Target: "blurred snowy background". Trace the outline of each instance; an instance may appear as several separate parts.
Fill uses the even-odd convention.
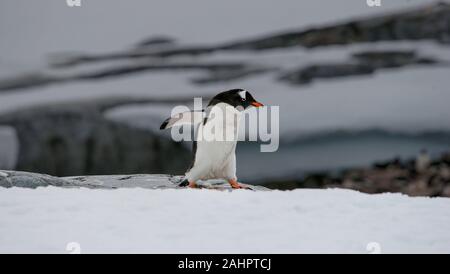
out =
[[[182,174],[190,160],[190,144],[173,143],[168,133],[159,132],[159,125],[177,104],[192,104],[193,96],[203,96],[205,101],[218,92],[232,88],[245,88],[266,105],[280,106],[281,149],[273,153],[260,153],[258,143],[240,143],[238,147],[238,174],[243,182],[254,183],[278,182],[277,188],[316,172],[337,172],[346,168],[364,167],[396,158],[406,162],[425,149],[433,160],[450,149],[450,69],[450,7],[446,1],[410,0],[382,1],[382,7],[369,7],[364,0],[273,1],[268,0],[226,1],[192,0],[188,1],[152,0],[82,0],[82,6],[69,8],[64,0],[2,0],[0,4],[0,169],[14,169],[45,173],[60,176],[93,174],[160,173]]]

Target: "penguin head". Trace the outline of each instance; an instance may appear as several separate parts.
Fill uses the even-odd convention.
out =
[[[247,91],[243,89],[233,89],[226,91],[222,92],[213,97],[208,106],[211,106],[220,103],[225,103],[239,109],[244,110],[250,107],[260,107],[265,105],[255,100],[253,96]]]

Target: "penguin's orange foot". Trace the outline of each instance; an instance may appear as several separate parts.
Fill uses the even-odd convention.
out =
[[[191,188],[198,188],[197,184],[194,182],[189,182],[188,187]]]
[[[244,186],[243,186],[235,180],[228,180],[229,183],[233,189],[251,189],[251,188]]]

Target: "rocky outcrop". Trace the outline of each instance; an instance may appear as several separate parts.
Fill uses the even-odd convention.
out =
[[[326,188],[335,187],[352,189],[367,193],[400,192],[412,196],[435,196],[450,197],[450,153],[444,154],[439,159],[431,160],[426,153],[423,153],[413,160],[405,161],[398,159],[374,164],[372,167],[347,169],[336,175],[325,173],[312,174],[300,180],[279,181],[266,184],[264,186],[274,189],[317,188]]]
[[[0,187],[9,188],[13,187],[32,188],[51,186],[64,187],[70,187],[75,185],[69,181],[60,178],[54,177],[48,175],[32,173],[16,171],[8,171],[0,170]]]
[[[153,71],[165,71],[169,70],[174,71],[184,71],[188,70],[195,71],[202,71],[208,73],[228,72],[228,73],[244,71],[248,71],[251,67],[249,64],[237,62],[229,63],[204,63],[180,62],[168,64],[169,63],[149,61],[150,62],[140,62],[136,64],[129,64],[110,67],[92,71],[83,72],[83,71],[68,75],[47,72],[32,74],[28,74],[1,80],[0,83],[0,91],[9,91],[29,88],[54,84],[59,84],[77,81],[99,80],[99,79],[115,77],[120,77],[132,74]]]
[[[341,64],[327,64],[313,65],[305,67],[295,70],[287,72],[283,74],[279,77],[279,80],[288,82],[291,84],[298,84],[296,85],[311,83],[314,79],[325,78],[334,78],[361,75],[371,74],[375,72],[375,69],[369,65],[353,63],[343,63]]]
[[[129,125],[108,120],[103,116],[103,112],[111,107],[135,101],[146,102],[146,100],[129,99],[112,100],[83,102],[36,107],[15,112],[0,117],[0,124],[7,125],[14,128],[18,139],[19,149],[17,163],[14,169],[51,174],[57,176],[67,176],[79,174],[86,174],[135,173],[139,172],[158,173],[164,172],[183,173],[188,166],[191,158],[190,150],[181,143],[174,142],[170,139],[157,134],[151,131],[138,128]]]
[[[75,188],[82,187],[96,189],[140,188],[153,189],[185,189],[177,185],[183,180],[183,176],[176,176],[160,174],[146,174],[124,175],[87,176],[69,177],[60,178],[42,174],[17,171],[8,171],[0,170],[0,187],[9,188],[13,187],[30,188],[45,187],[50,186],[68,188]],[[213,181],[199,182],[199,187],[202,188],[222,190],[231,190],[229,184],[224,181],[218,180]],[[253,186],[245,185],[254,190],[269,190],[261,186]]]
[[[396,68],[414,65],[438,65],[436,64],[449,65],[445,63],[430,57],[424,57],[420,56],[413,51],[406,50],[408,51],[366,51],[354,53],[346,63],[331,63],[317,64],[299,68],[287,72],[283,72],[279,78],[279,80],[288,82],[291,84],[307,84],[316,79],[325,78],[335,78],[371,74],[378,70],[388,68]]]
[[[288,71],[284,71],[279,67],[273,65],[255,64],[248,62],[199,63],[173,62],[169,64],[162,62],[157,64],[152,61],[116,66],[95,71],[83,72],[67,75],[52,74],[46,73],[20,76],[0,81],[0,90],[5,92],[52,84],[73,82],[74,81],[95,80],[106,78],[120,77],[140,72],[153,71],[163,71],[167,70],[178,71],[194,70],[203,72],[204,76],[194,78],[190,81],[195,84],[207,84],[231,81],[273,72],[280,74],[278,80],[292,84],[308,84],[315,79],[326,78],[335,78],[371,74],[378,70],[388,68],[398,68],[415,65],[448,65],[447,63],[431,57],[423,56],[411,50],[379,50],[375,51],[363,51],[350,54],[347,61],[340,63],[330,63],[312,64]]]
[[[311,48],[324,46],[383,41],[434,40],[443,43],[450,43],[450,5],[443,2],[387,15],[382,15],[370,18],[364,18],[333,25],[318,27],[297,31],[288,32],[276,35],[271,35],[258,39],[253,39],[246,41],[239,41],[220,47],[224,50],[240,50],[244,49],[259,50],[300,46]]]

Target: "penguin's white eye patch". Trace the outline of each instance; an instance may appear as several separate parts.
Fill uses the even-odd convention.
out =
[[[246,95],[246,90],[241,90],[243,91],[238,92],[239,96],[243,99],[245,99],[242,101],[245,101]]]
[[[242,101],[246,101],[246,99],[245,98],[241,98]]]

